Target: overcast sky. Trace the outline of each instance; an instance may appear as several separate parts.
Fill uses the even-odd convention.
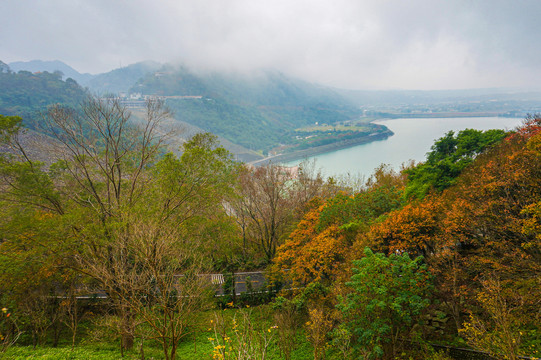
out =
[[[452,0],[235,0],[0,0],[0,60],[6,62],[34,60],[61,60],[80,72],[101,73],[139,61],[182,62],[190,66],[211,69],[249,70],[259,68],[273,68],[309,81],[345,88],[366,89],[444,89],[502,87],[541,87],[541,0]]]

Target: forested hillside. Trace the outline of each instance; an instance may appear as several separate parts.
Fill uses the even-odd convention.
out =
[[[439,350],[441,345],[472,348],[502,359],[541,356],[541,202],[541,117],[527,117],[523,126],[510,132],[466,130],[448,134],[435,142],[425,162],[397,173],[382,166],[360,187],[321,176],[305,163],[296,172],[273,164],[254,169],[235,162],[210,134],[198,134],[184,144],[182,156],[164,152],[167,137],[158,126],[168,114],[160,101],[149,101],[144,122],[136,126],[118,99],[88,99],[78,113],[61,106],[52,106],[46,116],[58,144],[58,162],[48,166],[32,158],[19,140],[24,129],[18,117],[0,116],[2,147],[11,149],[0,158],[0,204],[2,208],[0,254],[0,344],[11,358],[27,358],[40,351],[62,358],[69,347],[76,358],[155,357],[166,358],[212,358],[355,359],[448,359],[457,355]],[[254,291],[248,270],[264,271],[268,284]],[[247,294],[233,291],[240,271]]]
[[[116,96],[121,93],[127,99],[138,99],[155,96],[164,97],[174,116],[180,121],[213,133],[237,145],[246,148],[242,153],[256,151],[248,157],[253,158],[262,154],[290,152],[327,144],[354,140],[365,141],[371,133],[384,131],[385,129],[360,119],[361,111],[340,94],[328,88],[293,79],[274,71],[259,71],[248,74],[195,71],[182,66],[164,65],[148,61],[134,64],[97,75],[78,74],[82,85],[98,96]],[[53,103],[76,104],[82,97],[74,92],[77,86],[69,77],[66,81],[70,86],[45,82],[62,81],[63,72],[59,71],[48,77],[48,72],[29,72],[24,70],[17,74],[9,71],[7,66],[2,75],[4,79],[0,86],[5,89],[0,109],[3,113],[23,116],[26,122],[35,123],[37,113]],[[15,64],[30,69],[58,67],[72,73],[77,73],[64,63],[36,61]],[[33,77],[43,81],[39,88],[25,80]],[[341,131],[336,130],[335,126],[342,126]]]
[[[279,73],[268,71],[250,75],[214,73],[200,73],[191,71],[183,67],[166,66],[158,71],[147,75],[131,88],[131,93],[152,94],[160,96],[179,97],[167,99],[167,103],[180,119],[216,134],[223,136],[233,142],[255,150],[268,150],[280,144],[292,143],[296,137],[295,129],[314,124],[332,124],[357,119],[360,115],[360,111],[339,95],[328,89],[289,78]]]
[[[539,356],[541,253],[539,213],[541,190],[541,153],[538,145],[541,134],[541,118],[530,117],[518,131],[505,135],[500,131],[485,132],[466,130],[455,135],[451,133],[434,144],[426,162],[399,174],[379,169],[364,191],[352,195],[341,193],[328,199],[315,201],[300,223],[277,252],[274,265],[278,274],[300,286],[323,286],[325,293],[317,300],[336,304],[341,311],[338,320],[346,331],[350,354],[369,354],[391,359],[407,347],[407,339],[413,340],[417,336],[434,341],[460,341],[487,352],[498,358],[517,359],[519,354]],[[409,278],[409,284],[401,284],[396,276]],[[417,264],[407,263],[415,257]]]
[[[54,73],[44,72],[33,73],[26,71],[12,72],[7,69],[0,72],[0,114],[21,116],[28,127],[33,128],[40,122],[42,114],[46,112],[47,106],[58,103],[71,106],[77,106],[86,95],[85,91],[72,79],[62,80],[62,74],[58,72]]]

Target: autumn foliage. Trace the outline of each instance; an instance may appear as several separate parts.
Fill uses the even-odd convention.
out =
[[[273,267],[275,271],[296,285],[306,285],[312,282],[318,282],[330,285],[338,279],[342,279],[349,271],[351,261],[361,256],[363,248],[355,245],[356,234],[365,230],[380,216],[393,209],[397,208],[402,205],[403,183],[404,177],[385,167],[380,167],[367,182],[365,188],[362,192],[352,195],[342,192],[324,201],[315,197],[310,203],[311,207],[297,225],[283,245],[278,248]]]
[[[302,286],[312,282],[321,282],[329,284],[336,279],[341,267],[350,257],[348,256],[350,246],[344,233],[337,225],[331,225],[318,232],[319,221],[324,205],[317,199],[312,201],[314,207],[308,211],[284,244],[278,249],[278,253],[274,260],[275,265],[279,271],[288,271],[284,275],[296,286]]]

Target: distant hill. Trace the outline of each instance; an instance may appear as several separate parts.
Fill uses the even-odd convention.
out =
[[[140,62],[124,67],[113,70],[109,72],[96,75],[83,84],[87,86],[93,91],[99,94],[112,93],[114,94],[122,92],[126,92],[135,85],[138,80],[146,75],[159,69],[162,65],[156,62],[148,61]]]
[[[10,71],[10,67],[7,64],[0,60],[0,73],[4,72],[8,72]]]
[[[71,106],[75,106],[86,96],[86,92],[73,80],[68,78],[65,82],[58,73],[41,72],[35,74],[28,71],[19,71],[18,73],[10,72],[0,72],[0,114],[5,115],[14,115],[21,116],[25,124],[31,128],[36,128],[41,119],[41,114],[46,111],[48,106],[52,104],[59,103]]]
[[[60,71],[63,75],[63,79],[72,78],[78,83],[83,85],[91,79],[93,75],[86,73],[83,74],[79,72],[63,62],[58,60],[51,61],[35,60],[24,62],[23,61],[13,62],[8,64],[11,70],[15,72],[18,72],[22,70],[32,72],[42,72],[46,71],[50,73],[54,73],[56,71]]]
[[[438,104],[448,102],[453,102],[494,101],[516,100],[531,101],[541,101],[541,91],[535,91],[517,90],[501,88],[487,88],[485,89],[438,90],[348,90],[336,89],[337,92],[359,106],[369,105],[430,104]]]
[[[224,137],[232,142],[254,150],[267,151],[277,145],[290,142],[295,136],[295,129],[317,123],[331,124],[358,118],[361,112],[342,96],[330,89],[291,78],[274,71],[263,71],[250,75],[215,73],[200,73],[191,71],[185,67],[176,67],[167,65],[141,79],[131,88],[129,92],[168,97],[167,103],[175,112],[178,119]]]
[[[150,72],[154,72],[160,68],[162,64],[151,61],[144,61],[133,64],[104,73],[95,75],[84,73],[80,73],[70,66],[61,61],[57,60],[53,61],[34,60],[25,62],[21,61],[5,64],[12,72],[27,71],[34,73],[37,72],[46,72],[53,73],[57,71],[61,72],[64,80],[71,78],[81,85],[87,87],[93,92],[99,94],[116,94],[120,92],[126,92],[141,78]]]
[[[28,70],[20,70],[16,73],[5,63],[0,61],[0,114],[21,116],[26,126],[37,131],[27,133],[34,135],[28,138],[37,139],[44,143],[49,142],[40,137],[40,131],[42,116],[46,111],[49,105],[59,103],[70,106],[77,107],[86,95],[86,91],[72,79],[62,80],[62,76],[58,73],[38,70],[34,73]],[[120,89],[125,90],[134,84],[140,78],[139,74],[145,74],[149,70],[160,65],[148,62],[135,64],[103,74],[97,76],[94,85],[98,88],[105,89],[112,93],[113,88],[107,86],[116,86]],[[250,161],[259,159],[260,155],[231,142],[221,136],[220,141],[222,145],[235,154],[236,158],[242,161]],[[177,138],[173,139],[170,145],[170,150],[177,150],[186,138],[204,130],[178,120],[176,125],[185,130]],[[50,157],[46,154],[41,154],[46,160]],[[109,85],[104,83],[109,80]],[[35,157],[43,160],[39,156]]]

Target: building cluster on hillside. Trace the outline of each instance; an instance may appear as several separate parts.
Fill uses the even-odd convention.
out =
[[[129,93],[120,92],[116,98],[120,103],[128,108],[144,108],[147,100],[151,100],[184,99],[201,99],[204,97],[201,95],[196,95],[174,96],[166,96],[153,94]]]

